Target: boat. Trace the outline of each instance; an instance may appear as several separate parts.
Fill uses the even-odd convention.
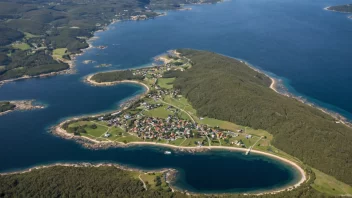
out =
[[[165,151],[164,154],[169,155],[173,152],[170,151]]]

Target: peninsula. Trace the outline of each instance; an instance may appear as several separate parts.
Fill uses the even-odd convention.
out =
[[[170,52],[158,59],[165,63],[158,66],[132,70],[114,71],[91,75],[86,78],[87,83],[97,86],[109,86],[121,83],[137,83],[146,87],[145,93],[128,101],[116,112],[89,117],[75,118],[64,122],[53,129],[54,133],[67,138],[74,139],[86,146],[94,149],[118,146],[126,146],[136,144],[149,144],[167,146],[171,148],[198,150],[213,148],[233,149],[242,150],[247,154],[251,152],[260,152],[272,154],[292,160],[303,166],[308,165],[315,168],[315,173],[319,175],[326,175],[322,171],[339,179],[349,184],[349,177],[343,172],[351,165],[347,163],[335,163],[349,157],[335,153],[335,146],[344,145],[341,149],[345,152],[350,152],[347,139],[351,139],[350,134],[351,129],[345,125],[336,123],[336,119],[325,113],[293,98],[282,95],[275,91],[275,81],[266,75],[255,70],[242,61],[209,52],[185,49]],[[318,148],[324,148],[325,153],[334,153],[334,157],[322,158],[312,153]],[[334,136],[335,140],[327,141],[330,135]],[[302,160],[297,162],[296,157]]]

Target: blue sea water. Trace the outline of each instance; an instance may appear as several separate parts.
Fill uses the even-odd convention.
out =
[[[352,120],[352,105],[349,101],[352,95],[351,61],[352,39],[351,40],[352,22],[345,14],[326,11],[322,9],[328,5],[349,3],[345,0],[335,0],[331,1],[317,0],[310,1],[300,0],[232,0],[214,5],[192,6],[192,11],[170,11],[166,16],[146,21],[132,21],[116,23],[110,26],[110,30],[96,34],[99,38],[92,43],[96,46],[101,45],[108,45],[106,50],[91,49],[76,59],[77,74],[57,76],[44,79],[29,79],[6,84],[0,88],[0,100],[35,99],[46,104],[47,108],[40,110],[11,113],[0,117],[0,171],[21,169],[37,165],[58,162],[114,162],[145,169],[174,168],[180,170],[180,177],[174,182],[177,187],[197,192],[243,192],[263,190],[281,187],[297,180],[297,174],[291,167],[266,157],[254,155],[244,158],[242,154],[225,151],[215,151],[195,154],[179,153],[172,156],[164,156],[161,148],[147,147],[123,148],[94,151],[83,148],[75,142],[61,139],[47,132],[48,128],[66,118],[116,109],[123,100],[144,92],[143,88],[137,85],[121,84],[111,87],[92,87],[82,82],[83,77],[91,73],[114,69],[125,69],[150,64],[155,56],[171,49],[180,48],[191,48],[208,50],[245,60],[251,64],[282,78],[290,91],[303,96],[322,106],[338,112]],[[102,63],[113,64],[108,68],[96,68],[95,66]],[[85,65],[81,63],[85,60],[94,60],[98,63]]]

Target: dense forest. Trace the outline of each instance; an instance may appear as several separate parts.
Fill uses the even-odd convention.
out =
[[[80,50],[88,47],[87,39],[93,36],[95,31],[103,29],[114,20],[129,20],[133,16],[141,15],[143,19],[148,18],[152,18],[159,15],[152,10],[169,9],[177,9],[181,7],[181,4],[198,3],[213,3],[220,0],[117,0],[67,0],[63,1],[59,0],[0,0],[0,81],[26,75],[30,76],[64,70],[69,68],[67,61],[71,60],[70,55],[80,53]],[[65,53],[55,54],[56,49]],[[34,59],[38,60],[33,62]]]
[[[38,169],[21,174],[4,175],[0,176],[0,197],[6,198],[11,197],[132,197],[168,197],[172,198],[191,197],[197,197],[201,198],[210,197],[252,198],[307,198],[326,197],[316,191],[310,187],[310,182],[314,181],[314,173],[311,177],[310,181],[293,190],[271,195],[256,196],[235,194],[231,195],[213,196],[196,195],[190,196],[180,192],[171,192],[158,188],[151,188],[145,190],[142,183],[138,178],[138,173],[119,169],[114,167],[103,166],[99,167],[71,167],[55,166],[48,168]]]
[[[13,110],[16,106],[17,105],[11,104],[12,103],[6,101],[2,101],[1,103],[0,101],[0,113],[3,112],[10,110]]]
[[[122,71],[116,71],[100,73],[93,75],[91,79],[92,80],[99,83],[104,82],[110,82],[126,80],[142,80],[143,78],[143,76],[135,75],[132,74],[134,73],[130,70],[124,70]]]
[[[278,148],[298,158],[304,162],[348,184],[352,185],[352,129],[342,124],[336,123],[335,119],[319,110],[302,103],[295,99],[278,94],[269,88],[270,79],[264,75],[253,70],[243,63],[237,60],[210,52],[183,49],[185,50],[177,50],[192,61],[193,65],[190,69],[177,73],[172,77],[177,77],[174,83],[174,87],[181,90],[182,95],[186,97],[197,111],[198,116],[206,116],[232,122],[238,124],[268,131],[275,136],[271,143]]]
[[[158,191],[151,189],[147,191],[143,188],[143,184],[138,178],[138,173],[123,170],[113,167],[70,167],[57,166],[53,167],[35,170],[24,174],[5,175],[0,177],[0,197],[181,197],[184,195],[165,191]]]
[[[326,9],[333,11],[344,12],[352,13],[352,4],[345,4],[347,5],[343,5],[331,6]]]

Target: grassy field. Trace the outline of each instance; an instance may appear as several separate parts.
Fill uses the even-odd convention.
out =
[[[25,32],[24,35],[25,33],[25,38],[27,39],[39,37],[41,36],[30,34],[32,33]]]
[[[200,141],[201,142],[205,139],[203,138],[187,138],[189,139],[184,139],[179,146],[197,146],[196,142]]]
[[[176,79],[174,78],[159,78],[157,84],[162,88],[168,89],[172,89],[173,87],[172,82]]]
[[[125,143],[136,142],[141,141],[143,140],[139,138],[136,136],[130,135],[128,136],[120,137],[116,139],[116,141]]]
[[[191,104],[187,101],[187,99],[183,97],[173,98],[169,96],[166,96],[164,99],[164,101],[173,105],[188,112],[189,113],[194,117],[196,117],[196,110],[192,108]]]
[[[181,143],[184,143],[182,142],[186,140],[183,138],[179,138],[174,141],[170,141],[169,145],[170,144],[175,145],[177,146],[180,146]]]
[[[58,48],[54,50],[53,51],[53,57],[56,58],[62,58],[65,54],[66,56],[67,50],[67,48]]]
[[[148,111],[145,111],[144,114],[151,117],[164,118],[164,119],[168,117],[168,115],[173,115],[174,113],[168,110],[166,110],[166,106],[162,106]]]
[[[336,196],[340,195],[344,195],[348,194],[352,196],[352,187],[344,183],[337,180],[333,177],[326,174],[318,170],[314,169],[313,170],[316,176],[316,179],[313,185],[311,186],[315,189],[319,191],[327,194]]]
[[[16,43],[11,46],[15,49],[23,50],[27,50],[31,48],[27,43]]]
[[[164,190],[168,190],[169,188],[168,184],[165,181],[163,173],[146,173],[144,174],[140,174],[140,178],[145,182],[148,188],[155,189],[160,189],[160,188]],[[161,178],[161,185],[157,185],[156,179],[157,177]]]

